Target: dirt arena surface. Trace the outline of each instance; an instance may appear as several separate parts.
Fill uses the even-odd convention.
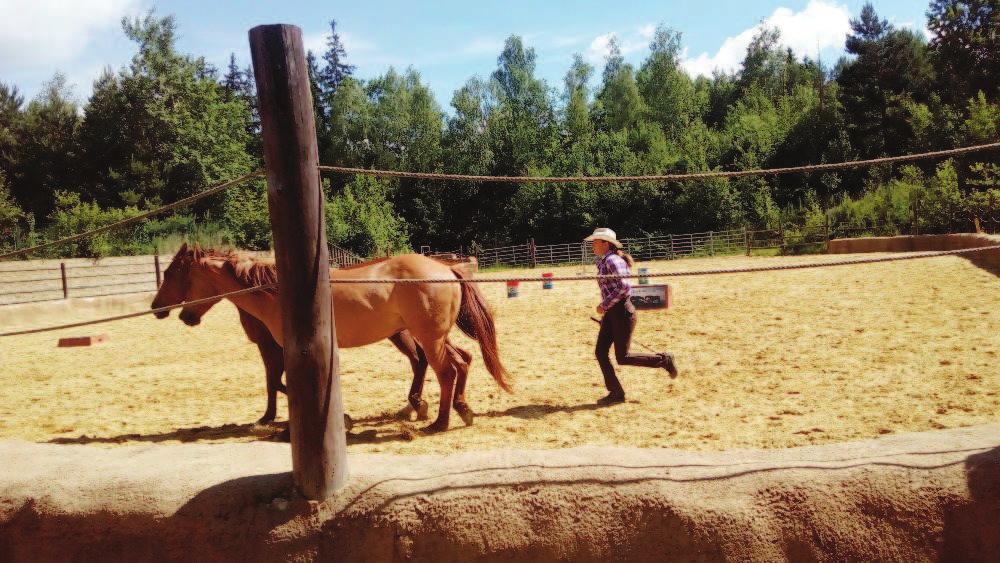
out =
[[[516,395],[501,392],[483,368],[477,346],[456,332],[455,341],[474,354],[467,398],[478,416],[470,429],[454,416],[450,432],[426,437],[415,431],[426,423],[402,422],[392,416],[403,405],[410,379],[409,363],[388,343],[342,351],[341,362],[346,411],[357,421],[348,445],[351,453],[436,454],[504,448],[543,449],[589,445],[706,450],[737,448],[779,448],[871,438],[887,434],[968,426],[1000,421],[1000,279],[957,256],[921,260],[768,273],[672,278],[675,306],[667,311],[641,312],[634,341],[675,352],[682,374],[672,382],[663,371],[623,367],[619,372],[629,400],[623,404],[599,408],[594,401],[606,393],[592,351],[598,327],[590,320],[598,293],[595,282],[563,282],[547,292],[538,284],[522,284],[520,297],[507,300],[503,283],[482,286],[496,313],[501,355],[515,379]],[[200,327],[187,328],[173,315],[165,321],[148,317],[68,331],[0,340],[0,439],[99,445],[183,442],[240,442],[272,439],[284,425],[254,426],[265,405],[263,369],[255,347],[244,338],[234,307],[225,302],[208,314]],[[843,256],[733,257],[646,263],[653,272],[836,260]],[[89,348],[56,349],[58,337],[108,333],[110,342]],[[101,316],[88,312],[26,319],[4,330]],[[436,410],[437,382],[430,372],[424,395]],[[552,270],[558,275],[578,273],[579,266]],[[279,422],[286,418],[284,396],[279,398]],[[542,268],[516,274],[541,275]]]

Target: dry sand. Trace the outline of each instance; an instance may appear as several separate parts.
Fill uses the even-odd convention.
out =
[[[784,272],[673,278],[675,305],[670,311],[641,312],[634,340],[674,352],[683,373],[672,382],[663,371],[624,367],[619,373],[628,395],[627,403],[600,409],[593,402],[605,393],[592,351],[597,328],[590,319],[598,291],[594,282],[559,283],[549,292],[537,284],[522,286],[520,298],[507,299],[502,283],[482,286],[496,313],[502,357],[516,379],[516,395],[505,395],[485,372],[475,344],[460,336],[455,340],[474,355],[468,398],[478,417],[470,429],[454,416],[450,431],[430,437],[413,432],[423,423],[398,422],[391,415],[403,405],[410,379],[409,364],[388,343],[341,351],[342,379],[347,410],[357,422],[354,433],[375,430],[376,439],[354,437],[349,442],[352,453],[425,454],[503,448],[549,449],[588,445],[715,450],[734,448],[778,448],[870,438],[886,434],[958,427],[1000,421],[1000,279],[956,256],[912,261]],[[271,438],[282,426],[253,426],[265,406],[263,369],[255,347],[246,341],[233,308],[223,303],[208,314],[200,327],[187,328],[173,316],[161,322],[150,317],[67,331],[0,340],[0,438],[95,444],[190,441],[251,441]],[[644,264],[654,270],[682,270],[842,259],[839,255],[786,258],[715,258]],[[88,348],[56,349],[59,336],[108,333],[111,342]],[[32,327],[94,316],[90,313],[26,320]],[[438,391],[436,379],[430,374],[424,393],[435,411]],[[279,421],[286,417],[284,396],[279,399]],[[579,268],[562,268],[556,274],[575,273]],[[543,269],[520,272],[539,276]]]

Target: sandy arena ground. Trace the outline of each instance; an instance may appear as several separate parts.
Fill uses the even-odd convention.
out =
[[[550,292],[528,284],[517,299],[507,299],[502,283],[482,286],[496,311],[502,357],[515,377],[516,395],[501,392],[483,368],[477,345],[462,337],[455,340],[474,355],[468,398],[478,415],[473,428],[452,417],[452,431],[427,437],[415,431],[426,423],[402,422],[392,416],[403,404],[410,380],[409,364],[387,343],[342,351],[341,361],[346,410],[357,422],[349,441],[351,451],[419,454],[502,448],[563,448],[585,444],[718,450],[732,448],[778,448],[870,438],[885,434],[958,427],[1000,421],[1000,279],[957,256],[922,260],[784,272],[673,278],[675,306],[668,311],[641,312],[634,341],[675,352],[682,374],[672,382],[662,370],[619,369],[629,401],[602,409],[593,402],[605,393],[592,351],[598,327],[589,319],[598,294],[595,282],[558,283]],[[0,438],[102,445],[149,442],[206,442],[272,439],[285,425],[254,426],[265,405],[263,369],[255,346],[245,340],[234,308],[226,302],[209,313],[200,327],[186,328],[174,315],[162,321],[147,317],[63,332],[8,338],[0,342]],[[843,259],[840,255],[772,258],[729,257],[642,264],[665,271]],[[108,333],[110,342],[89,348],[55,348],[59,336]],[[430,372],[424,394],[436,412],[438,387]],[[81,316],[32,319],[32,326],[88,318]],[[286,420],[285,398],[279,397],[279,421]],[[552,270],[559,275],[580,271],[573,267]]]

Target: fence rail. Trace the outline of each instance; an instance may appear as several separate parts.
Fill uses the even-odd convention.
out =
[[[77,298],[123,295],[157,291],[162,281],[161,264],[169,264],[170,256],[150,256],[129,259],[113,258],[106,262],[81,263],[79,259],[65,260],[43,268],[31,263],[20,263],[31,267],[17,268],[18,263],[9,262],[0,267],[0,306]],[[364,259],[345,249],[330,244],[330,259],[332,267],[344,267],[361,263]]]
[[[778,231],[748,231],[743,229],[621,238],[625,251],[638,260],[657,260],[687,257],[723,255],[749,253],[754,249],[781,245]],[[579,242],[537,245],[532,239],[524,244],[470,251],[478,260],[480,267],[486,268],[500,266],[528,266],[591,263],[592,257],[589,243]],[[423,247],[424,254],[432,254],[429,247]]]

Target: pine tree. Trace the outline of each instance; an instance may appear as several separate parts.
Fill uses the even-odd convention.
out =
[[[325,65],[319,75],[318,81],[326,98],[330,97],[342,81],[353,74],[355,66],[346,64],[347,52],[336,30],[336,20],[330,20],[330,34],[327,38],[326,45],[327,49],[322,56]]]

